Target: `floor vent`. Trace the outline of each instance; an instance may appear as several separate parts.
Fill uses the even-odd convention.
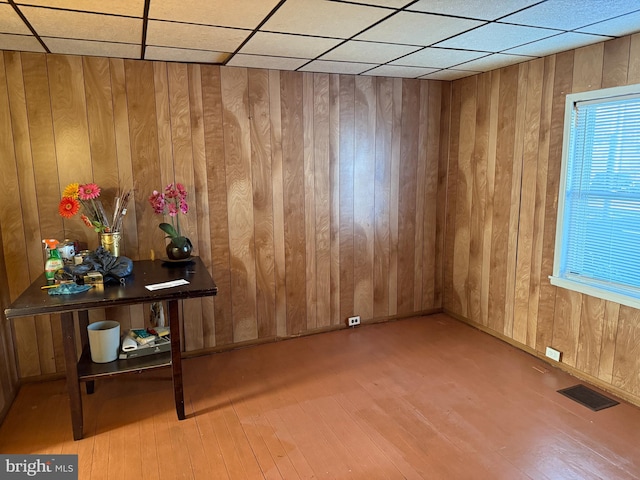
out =
[[[619,404],[620,403],[583,385],[577,385],[575,386],[562,389],[557,392],[579,403],[593,411],[597,411],[611,407]]]

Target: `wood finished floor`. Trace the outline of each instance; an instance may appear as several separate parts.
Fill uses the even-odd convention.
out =
[[[555,392],[580,381],[504,343],[442,314],[323,334],[192,359],[184,360],[186,421],[177,421],[168,369],[116,377],[97,382],[95,395],[83,398],[85,411],[85,439],[73,442],[64,381],[24,385],[0,430],[0,453],[78,453],[80,479],[210,479],[311,478],[344,479],[640,479],[640,409],[626,403],[595,413]]]

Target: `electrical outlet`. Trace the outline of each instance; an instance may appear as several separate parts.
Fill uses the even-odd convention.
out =
[[[557,362],[560,362],[561,358],[561,352],[551,347],[546,347],[546,351],[545,355],[553,360]]]
[[[353,327],[359,325],[360,325],[360,316],[352,316],[347,319],[347,324],[349,327]]]

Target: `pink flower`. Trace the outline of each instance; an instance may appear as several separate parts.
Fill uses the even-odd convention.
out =
[[[100,188],[97,184],[93,183],[87,183],[89,184],[80,185],[78,188],[78,197],[82,200],[91,200],[95,199],[99,197],[101,192]]]
[[[183,183],[170,183],[165,188],[163,194],[155,190],[148,199],[156,214],[168,214],[171,218],[171,224],[165,223],[160,223],[160,228],[171,238],[175,238],[182,237],[180,230],[179,219],[178,213],[187,214],[189,210],[187,200],[187,192]]]
[[[162,214],[164,210],[166,204],[165,195],[154,190],[152,195],[149,197],[149,201],[152,206],[154,210],[154,213],[158,214]]]

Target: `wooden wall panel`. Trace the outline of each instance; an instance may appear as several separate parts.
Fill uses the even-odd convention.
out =
[[[305,218],[304,227],[304,237],[311,239],[316,237],[315,186],[315,180],[314,119],[314,73],[304,73],[302,77],[303,85],[302,97],[303,143],[304,214]],[[317,303],[316,244],[312,242],[305,245],[306,277],[306,303],[309,307],[306,312],[306,321],[305,330],[314,330],[317,325],[317,312],[315,307]]]
[[[230,263],[231,267],[232,307],[234,316],[233,337],[235,342],[246,341],[257,337],[256,286],[255,245],[252,174],[251,175],[251,146],[248,97],[248,73],[246,69],[224,69],[221,73],[224,127],[226,178],[228,203]]]
[[[339,113],[339,133],[340,137],[339,152],[339,184],[338,188],[339,204],[339,251],[340,311],[339,318],[344,319],[354,313],[354,241],[353,237],[354,219],[354,189],[355,99],[355,81],[353,77],[341,75],[339,81],[340,108]]]
[[[271,149],[271,130],[269,110],[269,74],[267,70],[249,70],[249,97],[251,132],[251,170],[253,194],[256,263],[257,314],[258,338],[276,336],[275,307],[274,246],[273,237],[273,207]]]
[[[18,374],[16,367],[13,337],[11,330],[11,323],[4,317],[4,313],[0,313],[0,423],[2,422],[10,407],[19,387]],[[4,264],[4,260],[0,255],[0,307],[3,311],[9,304],[9,293],[7,272]],[[2,230],[0,227],[0,247],[2,247]],[[5,95],[6,89],[0,89],[0,96]]]
[[[280,80],[281,115],[283,166],[284,230],[285,259],[287,332],[298,334],[306,331],[307,321],[307,281],[305,224],[307,220],[304,208],[305,204],[303,105],[303,76],[288,72],[282,72]]]
[[[473,148],[470,160],[470,180],[474,184],[469,190],[471,194],[470,203],[470,209],[468,259],[468,280],[467,317],[478,323],[484,323],[482,309],[482,293],[487,290],[482,288],[482,275],[485,214],[487,210],[487,176],[489,128],[489,110],[491,98],[491,73],[477,76],[476,92],[473,96],[475,103],[476,110],[473,114],[475,121],[474,129],[475,133],[475,142],[468,145]]]
[[[400,158],[399,170],[398,221],[398,310],[398,314],[407,314],[414,311],[415,281],[415,249],[416,213],[419,127],[420,85],[417,81],[402,79],[402,104]]]
[[[476,108],[477,80],[475,76],[460,82],[460,125],[458,133],[460,137],[458,144],[456,194],[456,210],[454,226],[455,234],[453,245],[454,250],[453,267],[453,294],[460,306],[463,315],[468,316],[468,296],[470,261],[470,232],[472,199],[474,194],[472,171],[474,142],[466,141],[467,136],[474,139],[476,124]]]
[[[214,299],[215,345],[225,345],[233,343],[233,323],[231,297],[230,256],[229,245],[227,192],[226,183],[226,171],[224,157],[223,112],[221,86],[221,68],[213,66],[202,66],[203,114],[207,171],[207,193],[210,206],[210,239],[205,239],[211,243],[212,273],[218,288],[218,294]]]
[[[186,352],[203,352],[345,326],[346,316],[360,315],[365,322],[439,309],[444,295],[443,282],[447,153],[446,145],[451,90],[446,83],[411,80],[229,68],[217,66],[24,53],[3,53],[0,68],[0,149],[3,168],[0,214],[10,299],[15,298],[43,269],[41,237],[79,238],[95,248],[98,238],[77,219],[62,220],[56,212],[61,190],[71,181],[100,183],[106,203],[120,190],[134,187],[134,200],[125,221],[124,250],[133,260],[164,256],[165,239],[157,224],[164,220],[151,212],[148,195],[174,181],[184,183],[189,193],[190,214],[180,217],[181,225],[216,280],[219,290],[217,298],[182,301],[180,318]],[[59,316],[14,320],[13,340],[21,378],[63,371]],[[91,319],[118,318],[124,328],[143,326],[148,320],[148,305],[91,312]],[[30,268],[24,269],[24,251]]]
[[[331,326],[331,182],[330,149],[331,132],[330,127],[330,81],[328,74],[314,74],[314,124],[314,140],[313,144],[314,156],[315,224],[316,280],[316,315],[318,328]]]
[[[354,308],[353,313],[359,315],[363,318],[372,318],[374,300],[373,290],[374,238],[375,191],[375,137],[376,115],[375,77],[355,77],[355,120],[354,193]]]
[[[374,289],[373,312],[374,317],[383,317],[389,315],[390,248],[390,204],[391,182],[391,170],[393,110],[393,80],[386,78],[378,78],[376,84],[376,128],[375,143],[375,199],[374,266]]]
[[[573,372],[640,404],[640,358],[637,351],[638,310],[552,286],[547,278],[552,275],[566,94],[639,82],[640,35],[636,34],[523,63],[491,72],[491,91],[467,88],[473,78],[463,79],[452,83],[447,212],[444,265],[445,309],[527,349],[533,349],[542,355],[548,345],[563,352],[562,363]],[[469,136],[467,103],[489,105],[489,119],[483,119],[478,108],[474,132]],[[481,292],[479,319],[477,302],[478,267],[487,296],[487,318],[484,322],[484,300]],[[478,148],[470,167],[467,152],[488,141],[488,149]],[[478,256],[478,230],[484,231],[482,256]],[[479,86],[487,73],[474,77]],[[461,255],[469,258],[468,262],[459,260]],[[467,224],[471,214],[471,229]]]
[[[521,200],[520,205],[517,247],[515,289],[514,295],[513,332],[512,337],[520,343],[529,344],[528,339],[535,338],[535,327],[533,332],[528,331],[536,325],[529,325],[528,320],[531,272],[532,264],[536,193],[537,189],[538,149],[540,139],[541,105],[544,65],[544,59],[540,59],[530,62],[526,80],[527,92],[525,103],[522,160],[522,179],[520,193]]]

